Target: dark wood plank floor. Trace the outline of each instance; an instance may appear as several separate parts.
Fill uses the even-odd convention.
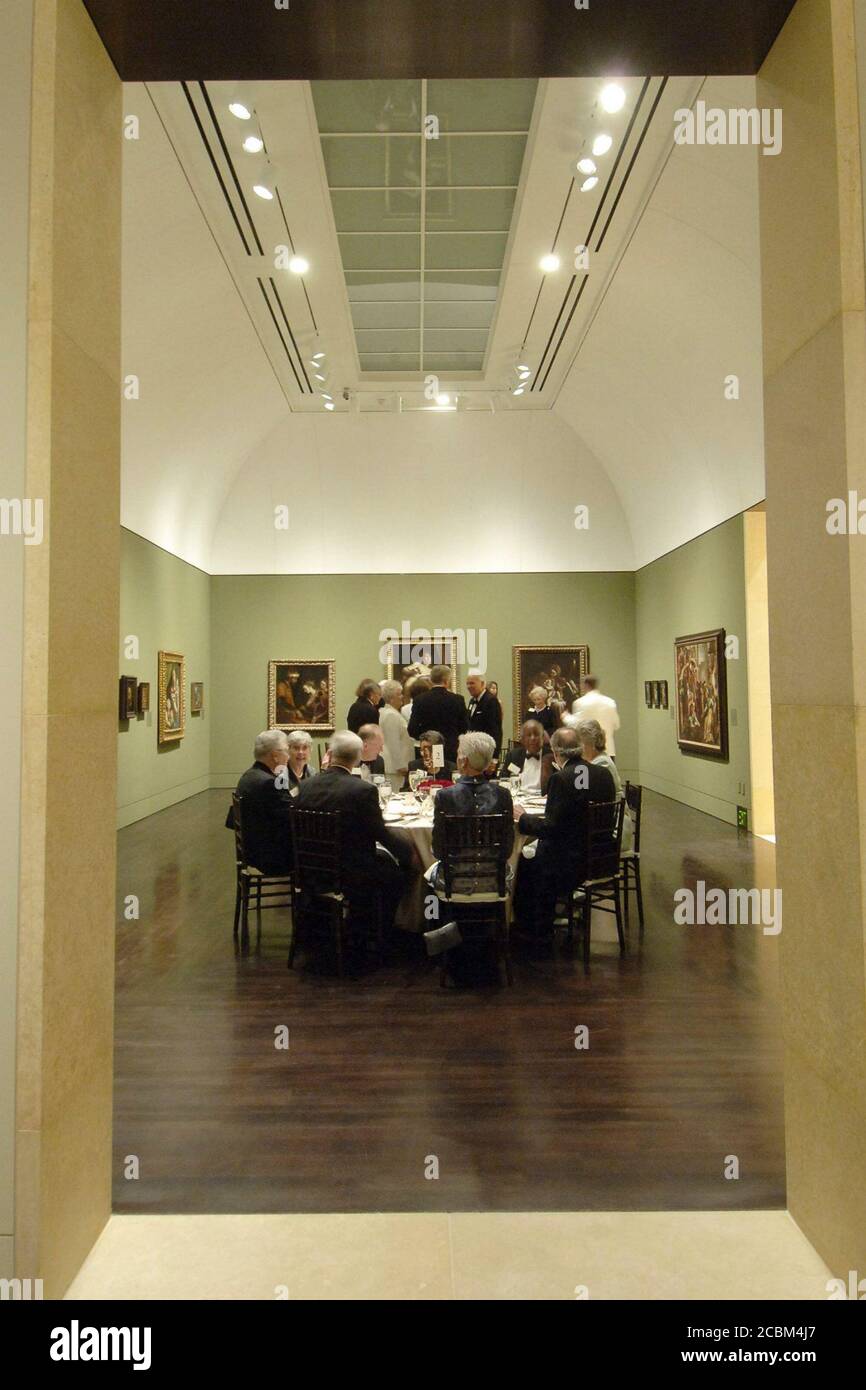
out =
[[[243,1212],[392,1210],[723,1209],[782,1207],[785,1201],[777,940],[749,927],[674,926],[672,893],[699,878],[722,888],[772,885],[774,847],[667,799],[647,794],[644,815],[646,935],[640,946],[633,917],[629,954],[621,961],[614,946],[597,949],[588,980],[577,961],[516,952],[514,988],[442,991],[434,968],[410,940],[399,959],[356,980],[339,981],[309,967],[287,972],[288,920],[279,912],[265,913],[262,949],[237,955],[232,945],[233,846],[223,825],[228,793],[209,791],[124,830],[119,835],[114,1204],[122,1212]],[[125,895],[140,897],[140,921],[123,920]],[[574,1050],[574,1030],[583,1023],[591,1030],[589,1051]],[[290,1028],[289,1051],[274,1049],[274,1029]],[[723,1177],[727,1154],[739,1158],[739,1180]],[[141,1162],[137,1181],[123,1177],[127,1154]],[[438,1158],[439,1180],[424,1178],[428,1155]]]

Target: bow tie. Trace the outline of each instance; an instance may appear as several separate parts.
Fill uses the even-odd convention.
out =
[[[536,753],[537,754],[528,753],[527,751],[525,758],[527,761],[531,759],[536,760],[540,760],[540,755]]]

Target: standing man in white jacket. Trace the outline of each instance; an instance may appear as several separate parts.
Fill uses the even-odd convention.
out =
[[[572,708],[572,718],[567,721],[574,727],[577,720],[586,719],[596,719],[606,734],[606,750],[611,759],[615,758],[615,733],[620,727],[620,720],[615,700],[601,693],[598,678],[594,675],[588,674],[583,678],[582,685],[584,693],[574,701]]]

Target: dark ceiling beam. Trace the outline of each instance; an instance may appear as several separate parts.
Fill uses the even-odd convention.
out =
[[[589,9],[577,10],[571,0],[357,0],[288,0],[288,9],[277,8],[273,0],[83,0],[121,78],[128,81],[440,77],[500,77],[752,74],[759,68],[794,4],[794,0],[589,0]]]

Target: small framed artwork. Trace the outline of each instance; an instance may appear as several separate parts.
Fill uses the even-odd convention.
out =
[[[728,719],[726,677],[725,629],[717,629],[675,639],[675,681],[677,740],[681,751],[705,757],[728,760]]]
[[[137,688],[137,711],[140,716],[150,710],[150,682],[141,682]]]
[[[164,743],[178,741],[183,738],[185,730],[185,657],[175,652],[159,651],[158,656],[158,743]]]
[[[135,717],[136,711],[136,695],[137,683],[135,677],[120,676],[119,681],[119,719],[124,720],[129,720]]]
[[[432,666],[447,665],[452,669],[452,688],[457,690],[457,678],[458,654],[456,637],[449,636],[439,637],[435,633],[428,639],[421,637],[413,641],[389,640],[384,646],[383,655],[387,678],[397,680],[403,685],[414,677],[423,676],[429,679]]]
[[[204,689],[203,682],[191,682],[190,687],[190,713],[201,713],[203,709]]]
[[[661,708],[667,710],[669,707],[669,697],[668,680],[659,682],[661,703]]]
[[[652,709],[653,699],[653,690],[651,681],[644,681],[645,695],[645,706]]]
[[[653,708],[660,709],[661,707],[661,696],[660,681],[652,681]]]
[[[335,725],[335,661],[330,659],[273,659],[268,664],[268,728],[303,729],[311,733],[322,734],[333,732]]]
[[[546,690],[548,706],[554,700],[564,703],[566,713],[571,711],[573,703],[581,695],[582,679],[589,671],[589,649],[586,645],[545,647],[535,646],[513,647],[513,693],[514,737],[519,740],[520,729],[533,703],[528,693],[536,687]]]

